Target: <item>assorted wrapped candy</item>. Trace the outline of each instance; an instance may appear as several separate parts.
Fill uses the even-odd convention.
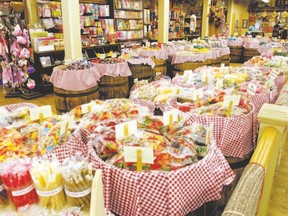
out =
[[[38,202],[39,199],[33,184],[33,182],[29,171],[31,164],[30,160],[26,158],[15,160],[9,160],[2,164],[0,172],[0,176],[9,198],[10,202],[14,204],[16,208],[27,205],[30,205]]]
[[[136,170],[136,163],[124,163],[123,148],[125,146],[153,147],[153,150],[155,159],[153,164],[144,164],[143,169],[147,171],[154,170],[159,170],[166,171],[178,169],[195,162],[204,157],[207,153],[207,143],[205,143],[206,129],[198,123],[183,127],[182,121],[173,123],[173,127],[165,126],[160,118],[149,116],[145,116],[138,121],[138,128],[137,132],[120,140],[116,140],[115,131],[115,126],[102,124],[95,127],[93,133],[90,138],[90,142],[94,145],[97,155],[108,163],[112,164],[120,168],[124,168],[126,167],[131,170]]]
[[[52,161],[46,160],[36,159],[32,162],[32,166],[30,171],[33,181],[35,187],[40,199],[40,204],[45,207],[58,210],[63,208],[66,202],[65,196],[61,180],[60,163],[56,159]]]
[[[91,187],[93,178],[92,169],[92,164],[88,163],[87,159],[80,157],[75,156],[75,157],[64,160],[61,167],[61,171],[62,181],[66,195],[68,203],[72,206],[76,206],[88,210],[90,206]]]

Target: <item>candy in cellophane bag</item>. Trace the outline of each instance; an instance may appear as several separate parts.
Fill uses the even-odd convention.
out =
[[[61,180],[60,165],[59,161],[55,158],[50,160],[43,158],[44,159],[33,158],[32,165],[30,171],[37,193],[39,196],[41,205],[49,209],[54,209],[58,210],[63,208],[66,203],[66,201]]]
[[[91,189],[92,182],[93,178],[92,169],[92,165],[84,158],[79,156],[75,156],[64,160],[61,167],[61,173],[62,181],[68,202],[71,206],[75,206],[80,207],[85,210],[89,210],[90,205]]]
[[[0,172],[0,176],[2,180],[9,198],[10,202],[14,204],[17,209],[22,206],[29,205],[37,203],[39,199],[34,187],[29,170],[31,164],[30,159],[26,158],[14,160],[13,159],[9,160],[2,164]]]

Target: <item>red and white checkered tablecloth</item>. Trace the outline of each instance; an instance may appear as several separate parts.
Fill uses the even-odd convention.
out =
[[[10,112],[12,112],[17,109],[20,108],[32,108],[37,107],[37,105],[32,103],[17,103],[15,104],[5,105],[4,107]]]
[[[254,105],[252,103],[252,111],[248,114],[235,117],[206,116],[202,115],[183,113],[183,115],[186,115],[186,125],[189,125],[193,123],[199,123],[206,126],[213,124],[213,137],[216,141],[217,146],[222,152],[226,156],[230,156],[234,157],[241,158],[248,154],[254,149],[255,145],[258,128],[259,127],[254,124],[258,125],[257,120],[256,110]],[[180,105],[177,101],[176,97],[167,100],[167,105],[164,110],[167,111],[173,109],[178,109]],[[268,100],[269,103],[269,97]]]
[[[221,191],[224,185],[230,184],[233,180],[235,176],[221,152],[216,146],[215,142],[212,142],[210,150],[206,157],[197,163],[175,171],[167,172],[145,172],[139,173],[120,169],[104,162],[97,156],[91,143],[88,144],[90,160],[95,168],[102,168],[104,176],[103,182],[104,186],[105,207],[122,216],[131,215],[175,215],[179,216],[184,215],[197,209],[206,202],[219,199]]]

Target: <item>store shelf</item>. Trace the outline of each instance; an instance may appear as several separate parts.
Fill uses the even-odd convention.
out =
[[[143,10],[141,9],[125,9],[115,8],[114,10],[128,11],[133,11],[140,12]]]
[[[143,20],[143,18],[132,18],[134,17],[130,18],[119,18],[115,17],[114,19],[118,19],[127,20]]]

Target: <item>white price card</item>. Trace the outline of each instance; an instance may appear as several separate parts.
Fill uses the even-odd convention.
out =
[[[178,121],[178,110],[174,109],[173,110],[167,111],[163,113],[163,122],[164,126],[169,125],[169,124],[174,122],[177,121]],[[171,121],[173,122],[170,122]]]
[[[81,109],[83,115],[84,114],[91,112],[97,105],[95,101],[92,101],[89,103],[81,105]]]
[[[75,127],[76,125],[76,123],[73,116],[69,116],[62,121],[61,122],[60,134],[62,135],[63,134],[66,132],[66,126],[67,124],[67,129],[71,129]]]
[[[32,108],[28,111],[30,111],[30,117],[32,121],[37,120],[40,118],[40,113],[42,113],[43,117],[44,118],[48,118],[52,116],[52,112],[51,105],[47,105],[45,106],[44,106]]]
[[[221,89],[223,88],[223,83],[224,79],[222,78],[220,79],[218,79],[216,83],[216,89],[220,90]]]
[[[234,106],[238,106],[240,102],[241,96],[239,95],[226,95],[228,96],[224,96],[223,107],[224,108],[229,107],[230,102],[232,101],[232,105]]]
[[[184,70],[184,77],[187,79],[185,80],[190,80],[192,76],[192,70]]]
[[[137,83],[138,82],[138,78],[135,78],[134,81],[134,83]]]
[[[115,127],[116,140],[120,140],[132,134],[138,133],[137,132],[138,128],[136,119],[131,121],[119,124],[118,123]]]
[[[117,57],[117,53],[113,52],[112,54],[112,58],[116,58]]]
[[[193,100],[196,101],[198,100],[196,99],[200,99],[204,97],[204,94],[203,89],[197,89],[193,91]]]
[[[221,70],[224,70],[225,64],[226,63],[221,63]]]
[[[255,95],[257,90],[257,85],[254,84],[250,82],[249,84],[248,82],[247,90],[248,94]]]
[[[153,164],[154,162],[154,157],[153,148],[151,147],[144,147],[128,146],[124,146],[123,149],[123,153],[125,162],[137,162],[137,151],[140,150],[142,151],[142,162],[144,163]]]

